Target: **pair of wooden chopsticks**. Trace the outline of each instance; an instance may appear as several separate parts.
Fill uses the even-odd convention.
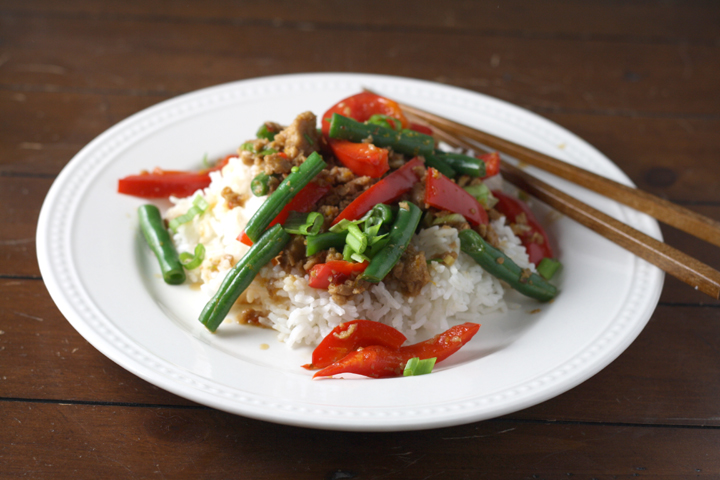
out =
[[[665,223],[720,247],[720,223],[645,192],[616,182],[549,156],[501,138],[408,105],[399,104],[409,118],[423,122],[431,126],[436,137],[452,146],[477,150],[478,146],[468,141],[475,142],[488,148],[510,156],[596,192],[647,214]],[[720,299],[720,272],[672,247],[649,236],[587,205],[551,186],[509,163],[503,161],[500,168],[504,178],[567,216],[598,233],[698,290],[716,299]]]

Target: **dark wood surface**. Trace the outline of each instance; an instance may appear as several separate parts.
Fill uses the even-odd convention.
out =
[[[157,102],[206,86],[263,75],[332,71],[392,74],[437,81],[498,97],[538,113],[578,134],[613,160],[640,188],[716,219],[720,219],[720,5],[714,1],[501,1],[233,2],[226,0],[195,2],[0,0],[0,478],[253,478],[257,479],[662,478],[720,478],[720,303],[668,277],[657,309],[641,335],[615,362],[580,386],[534,407],[500,418],[462,426],[417,432],[381,433],[342,433],[288,427],[226,414],[172,395],[132,375],[95,350],[63,318],[44,287],[35,256],[35,228],[42,201],[57,174],[81,147],[118,121]],[[675,229],[662,226],[666,241],[715,267],[720,267],[720,250]]]

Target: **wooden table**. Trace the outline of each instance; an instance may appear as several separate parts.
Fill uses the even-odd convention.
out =
[[[63,166],[90,140],[128,115],[176,95],[228,81],[284,73],[334,71],[379,73],[433,80],[485,93],[527,108],[575,132],[612,159],[640,188],[720,220],[720,4],[714,1],[578,2],[551,1],[445,2],[253,2],[242,4],[220,0],[191,2],[0,0],[0,478],[81,478],[436,479],[481,478],[720,478],[720,304],[668,277],[656,312],[635,342],[611,365],[570,392],[531,408],[500,418],[452,428],[400,433],[342,433],[283,426],[226,414],[179,398],[139,379],[95,350],[62,317],[44,287],[35,255],[35,225],[44,196]],[[719,250],[674,229],[662,227],[667,242],[719,268]]]

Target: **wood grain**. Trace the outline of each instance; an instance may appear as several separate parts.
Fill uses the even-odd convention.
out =
[[[554,399],[510,416],[514,418],[571,421],[611,422],[615,420],[633,424],[705,425],[720,426],[720,419],[713,413],[720,393],[720,383],[706,380],[720,377],[720,322],[716,321],[719,306],[685,305],[660,305],[650,323],[628,350],[606,369],[580,386]],[[84,340],[63,317],[51,301],[42,283],[36,280],[0,279],[0,318],[4,319],[0,339],[0,370],[2,377],[0,397],[34,399],[69,403],[90,402],[108,404],[195,405],[188,401],[164,391],[138,378],[112,362]],[[672,403],[656,401],[669,396],[673,398]]]
[[[670,225],[720,247],[720,222],[641,190],[610,179],[509,140],[408,105],[401,105],[405,112],[413,118],[426,122],[436,128],[436,135],[453,146],[472,149],[477,145],[481,145],[488,151],[497,151],[545,171],[647,214],[664,223]],[[542,182],[535,180],[512,165],[507,164],[503,173],[513,183],[521,182],[528,189],[541,194],[540,198],[560,211],[571,216],[571,212],[583,212],[583,218],[590,220],[592,214],[601,224],[595,221],[593,231],[610,233],[611,222],[614,241],[622,239],[622,246],[627,248],[636,243],[639,237],[605,215],[603,219],[583,208],[583,204]],[[704,271],[701,282],[709,281],[707,288],[714,282],[714,290],[703,290],[715,298],[720,294],[719,284],[710,277],[717,276],[696,262],[691,272],[681,273],[683,265],[689,266],[691,259],[685,258],[673,260],[669,257],[678,256],[670,250],[664,249],[657,242],[651,247],[658,261],[671,270],[664,270],[689,281],[695,287],[699,282],[691,281],[689,275],[697,279],[695,266]],[[628,248],[642,258],[637,248]],[[650,239],[646,238],[641,242],[646,245]],[[589,224],[578,219],[584,226]]]
[[[711,475],[720,470],[720,460],[716,454],[720,436],[719,430],[648,428],[631,425],[564,424],[557,422],[523,422],[498,420],[460,427],[400,434],[370,434],[318,431],[268,424],[211,410],[64,405],[37,403],[10,403],[5,408],[7,423],[0,433],[0,451],[7,460],[0,473],[11,477],[29,473],[35,478],[65,479],[89,471],[104,478],[144,478],[154,476],[170,478],[221,478],[234,477],[264,479],[287,478],[300,479],[387,478],[392,479],[425,478],[430,472],[441,479],[482,478],[632,478],[637,476],[691,478],[704,473]],[[633,448],[624,446],[623,438],[634,439]],[[661,451],[672,451],[672,455],[656,456]],[[520,451],[517,445],[528,445]]]
[[[44,287],[36,262],[34,236],[40,205],[55,176],[84,145],[121,119],[172,96],[220,83],[265,75],[322,71],[382,73],[438,81],[490,95],[531,110],[569,129],[608,156],[642,189],[720,220],[719,134],[720,3],[705,0],[587,1],[430,2],[331,1],[290,2],[176,1],[0,0],[0,333],[0,478],[192,478],[321,479],[598,478],[720,478],[718,400],[720,393],[720,303],[666,278],[660,304],[640,336],[611,364],[578,387],[538,405],[495,420],[430,431],[368,434],[321,431],[276,425],[219,412],[172,395],[134,376],[91,347],[60,314]],[[720,250],[671,227],[661,226],[667,242],[714,267],[720,267]]]
[[[234,23],[225,17],[200,22],[179,20],[173,17],[106,15],[93,16],[29,15],[6,11],[1,20],[5,47],[10,49],[0,73],[0,84],[24,91],[75,91],[79,88],[99,92],[121,90],[138,94],[177,94],[228,81],[283,72],[341,71],[383,73],[442,82],[486,93],[525,107],[629,116],[678,114],[716,117],[719,105],[712,67],[720,61],[720,53],[714,44],[640,41],[634,38],[569,40],[561,36],[494,35],[485,31],[465,31],[347,28],[342,26],[299,23]],[[278,47],[268,49],[268,41]],[[427,58],[443,59],[428,63]]]

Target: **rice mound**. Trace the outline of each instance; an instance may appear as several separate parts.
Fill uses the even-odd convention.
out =
[[[258,320],[261,325],[277,330],[279,339],[290,347],[301,345],[315,345],[336,326],[343,322],[362,318],[381,322],[390,325],[403,332],[411,342],[444,331],[456,322],[478,321],[480,316],[508,310],[508,305],[504,299],[505,285],[483,270],[472,258],[461,252],[457,229],[436,226],[420,231],[412,240],[414,246],[430,259],[454,251],[458,259],[451,265],[432,261],[428,267],[432,279],[416,297],[407,297],[389,284],[381,282],[340,305],[334,301],[328,291],[308,286],[308,275],[298,268],[288,274],[279,266],[266,265],[237,301],[226,321],[232,321],[243,309],[251,308],[264,314]],[[200,285],[201,290],[209,298],[216,292],[227,273],[249,248],[236,240],[249,219],[266,198],[249,194],[244,206],[229,209],[222,195],[223,188],[229,187],[235,192],[249,192],[255,168],[246,166],[235,157],[219,172],[212,172],[210,186],[187,198],[171,198],[174,206],[166,212],[166,218],[171,219],[184,214],[191,206],[196,195],[202,195],[209,205],[205,213],[179,227],[173,238],[179,252],[192,252],[198,243],[205,245],[206,253],[201,266],[187,272],[189,282]],[[520,240],[506,224],[503,217],[491,222],[501,241],[501,249],[522,268],[534,269]]]

